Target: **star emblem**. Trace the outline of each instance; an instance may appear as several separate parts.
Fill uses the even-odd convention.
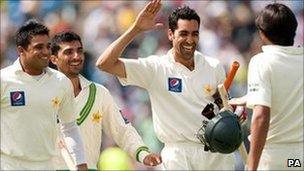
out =
[[[92,117],[92,121],[95,123],[99,123],[101,121],[102,117],[102,116],[99,112],[98,110],[97,112],[93,113]]]
[[[52,99],[52,105],[54,108],[58,108],[60,104],[60,102],[61,102],[59,98],[55,97],[56,98]]]
[[[213,90],[210,84],[206,84],[204,87],[204,90],[205,94],[211,94],[212,90]]]

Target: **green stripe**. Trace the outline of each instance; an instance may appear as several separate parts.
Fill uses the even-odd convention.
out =
[[[82,123],[85,118],[87,117],[88,113],[88,112],[90,109],[90,108],[92,101],[92,90],[90,85],[90,90],[88,99],[86,104],[83,108],[80,113],[80,117],[77,119],[78,125]]]
[[[96,98],[95,97],[95,96],[93,97],[94,93],[97,93],[95,92],[97,91],[93,92],[95,87],[95,91],[96,89],[95,84],[92,83],[89,88],[90,88],[89,93],[88,101],[87,101],[86,105],[85,105],[80,113],[80,118],[79,116],[78,120],[83,120],[83,118],[87,116],[83,115],[86,114],[88,110],[92,109],[90,107],[93,99],[93,103],[94,103],[94,99],[91,98]]]
[[[150,153],[149,148],[146,146],[143,146],[139,147],[136,151],[136,159],[139,163],[140,162],[139,159],[139,155],[141,151],[145,151],[149,153]]]
[[[93,83],[91,83],[89,87],[89,96],[87,101],[85,105],[82,109],[79,115],[80,115],[78,119],[77,117],[77,125],[81,125],[85,119],[86,119],[90,112],[92,108],[95,101],[96,91],[96,85]]]

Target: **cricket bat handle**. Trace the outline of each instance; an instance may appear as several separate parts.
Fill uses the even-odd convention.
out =
[[[231,67],[229,72],[228,73],[226,78],[224,82],[224,86],[227,91],[229,89],[232,82],[238,69],[240,65],[239,62],[235,61],[234,61]]]

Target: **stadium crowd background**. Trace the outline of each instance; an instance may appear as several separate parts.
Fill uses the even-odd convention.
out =
[[[149,97],[145,90],[135,87],[122,87],[116,78],[106,73],[99,71],[95,66],[96,60],[106,47],[125,31],[134,20],[140,9],[145,5],[146,1],[141,0],[133,1],[59,1],[55,0],[37,1],[24,1],[12,0],[10,1],[0,1],[1,5],[1,41],[0,52],[1,68],[5,67],[17,59],[17,54],[14,39],[14,34],[18,27],[28,19],[34,17],[44,22],[51,29],[51,36],[56,33],[66,30],[73,30],[81,35],[86,53],[86,61],[83,73],[88,79],[98,82],[108,88],[123,112],[137,129],[142,136],[145,142],[154,152],[160,152],[162,145],[157,139],[154,132],[151,117],[151,113]],[[250,1],[246,0],[220,1],[188,1],[181,0],[177,1],[163,1],[163,7],[160,12],[157,20],[165,24],[164,30],[157,30],[144,33],[138,37],[127,48],[123,56],[131,58],[140,57],[147,57],[148,55],[165,53],[171,46],[166,34],[167,26],[167,18],[174,8],[185,4],[196,10],[201,18],[199,50],[205,54],[219,59],[225,67],[226,72],[233,60],[239,61],[241,65],[230,92],[232,97],[238,97],[246,94],[247,70],[247,66],[251,57],[259,52],[261,46],[254,23],[255,16],[265,5],[275,1]],[[303,45],[304,33],[303,29],[304,9],[302,0],[295,0],[293,1],[276,1],[288,5],[294,12],[298,20],[298,28],[295,41],[295,45]],[[108,136],[103,139],[103,149],[115,145]],[[137,162],[134,167],[138,170],[150,170]]]

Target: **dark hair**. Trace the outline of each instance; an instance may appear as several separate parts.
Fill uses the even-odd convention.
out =
[[[184,7],[180,7],[176,9],[175,9],[169,17],[169,27],[173,33],[177,28],[177,23],[179,19],[183,19],[190,20],[194,19],[195,20],[199,23],[197,24],[200,25],[200,18],[196,12],[196,11],[192,9],[187,6],[182,6]]]
[[[69,31],[65,32],[62,32],[57,34],[52,38],[51,45],[51,54],[53,55],[57,55],[59,50],[60,50],[60,48],[59,44],[63,42],[66,42],[79,41],[82,47],[82,42],[80,36],[77,34],[73,32]]]
[[[282,4],[276,3],[272,4],[270,4],[265,7],[258,15],[255,22],[258,29],[263,32],[266,37],[273,43],[278,45],[289,46],[293,45],[297,27],[298,24],[295,16],[293,12],[286,6]]]
[[[15,35],[15,42],[17,46],[21,46],[26,49],[30,43],[30,39],[31,40],[33,36],[40,35],[45,35],[49,36],[49,29],[37,20],[35,19],[30,19],[23,25],[18,29]]]

